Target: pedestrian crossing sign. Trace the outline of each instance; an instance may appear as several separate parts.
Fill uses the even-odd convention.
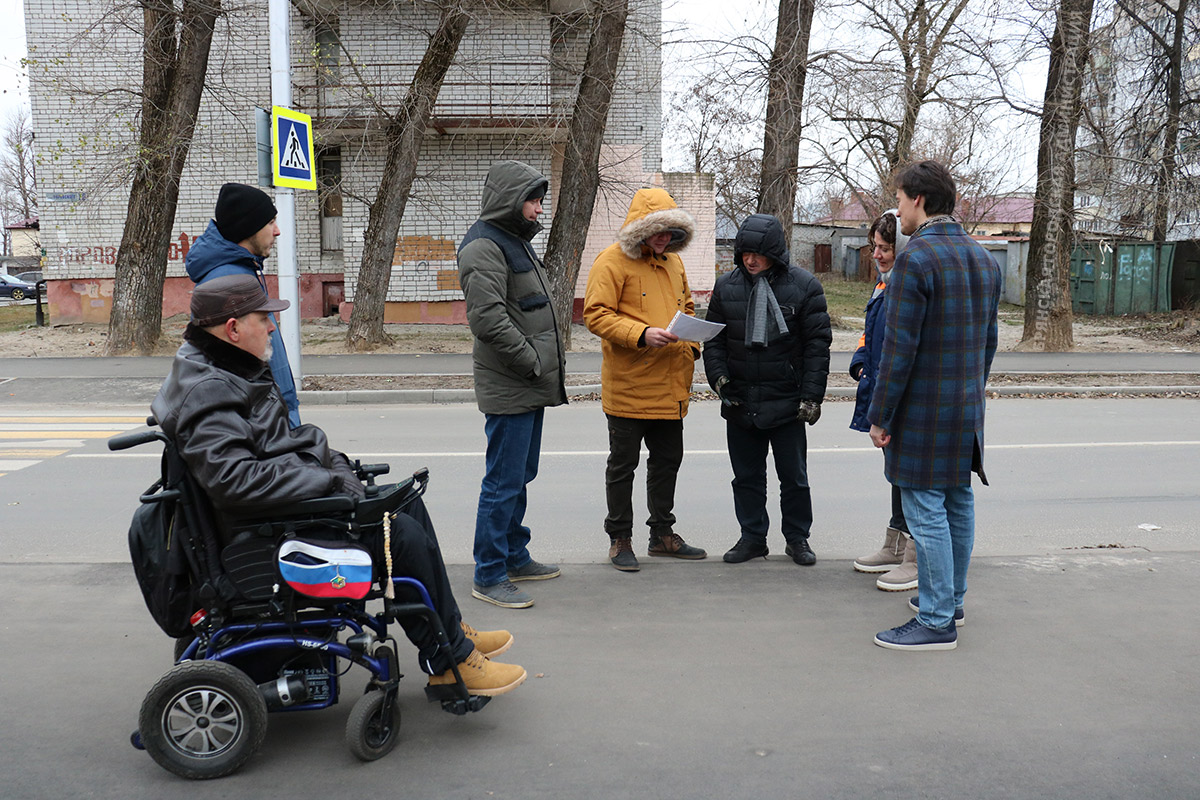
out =
[[[311,116],[278,106],[272,106],[272,176],[275,187],[316,190],[315,163]]]

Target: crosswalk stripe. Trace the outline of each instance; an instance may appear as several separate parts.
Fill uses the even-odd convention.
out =
[[[113,430],[100,431],[94,430],[69,430],[47,431],[40,430],[28,431],[10,431],[0,430],[0,442],[7,440],[42,439],[94,439],[109,438],[119,431]]]
[[[75,423],[98,424],[144,425],[146,417],[119,416],[99,416],[95,417],[83,416],[0,416],[0,425],[14,423],[18,424],[25,423]]]
[[[66,449],[23,449],[0,447],[0,458],[37,458],[42,459],[56,457],[69,451]]]
[[[0,477],[38,464],[46,460],[65,455],[72,449],[83,448],[87,440],[108,439],[115,435],[144,425],[145,417],[109,415],[55,415],[51,416],[0,416]]]
[[[100,424],[93,422],[61,422],[59,423],[0,423],[0,435],[10,432],[39,431],[65,431],[88,430],[95,431],[102,430],[116,432],[128,430],[132,427],[128,424]]]

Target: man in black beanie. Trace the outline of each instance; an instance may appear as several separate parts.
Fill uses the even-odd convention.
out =
[[[270,196],[256,187],[237,183],[226,183],[221,188],[216,205],[214,218],[204,233],[193,242],[185,260],[187,274],[197,284],[226,275],[250,275],[256,277],[266,293],[263,259],[268,257],[280,230],[276,222],[277,210]],[[277,328],[271,334],[272,355],[269,363],[272,375],[286,403],[290,426],[295,427],[300,424],[297,391],[276,319],[272,316],[272,323]]]

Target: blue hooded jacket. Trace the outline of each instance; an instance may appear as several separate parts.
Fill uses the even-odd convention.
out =
[[[243,247],[224,238],[216,227],[215,221],[210,220],[207,230],[193,242],[185,258],[186,271],[195,284],[200,284],[214,278],[230,275],[252,275],[257,277],[265,293],[267,289],[263,271],[263,259],[254,255]],[[290,368],[282,336],[277,327],[271,334],[272,354],[269,365],[274,380],[280,390],[288,410],[289,425],[294,429],[300,425],[299,405],[296,387]],[[277,323],[272,313],[272,323]]]

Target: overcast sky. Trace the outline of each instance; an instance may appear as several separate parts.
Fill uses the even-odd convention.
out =
[[[26,54],[23,6],[21,0],[0,0],[0,19],[11,21],[0,26],[0,119],[5,119],[18,107],[22,105],[28,106],[27,82],[19,62]]]

